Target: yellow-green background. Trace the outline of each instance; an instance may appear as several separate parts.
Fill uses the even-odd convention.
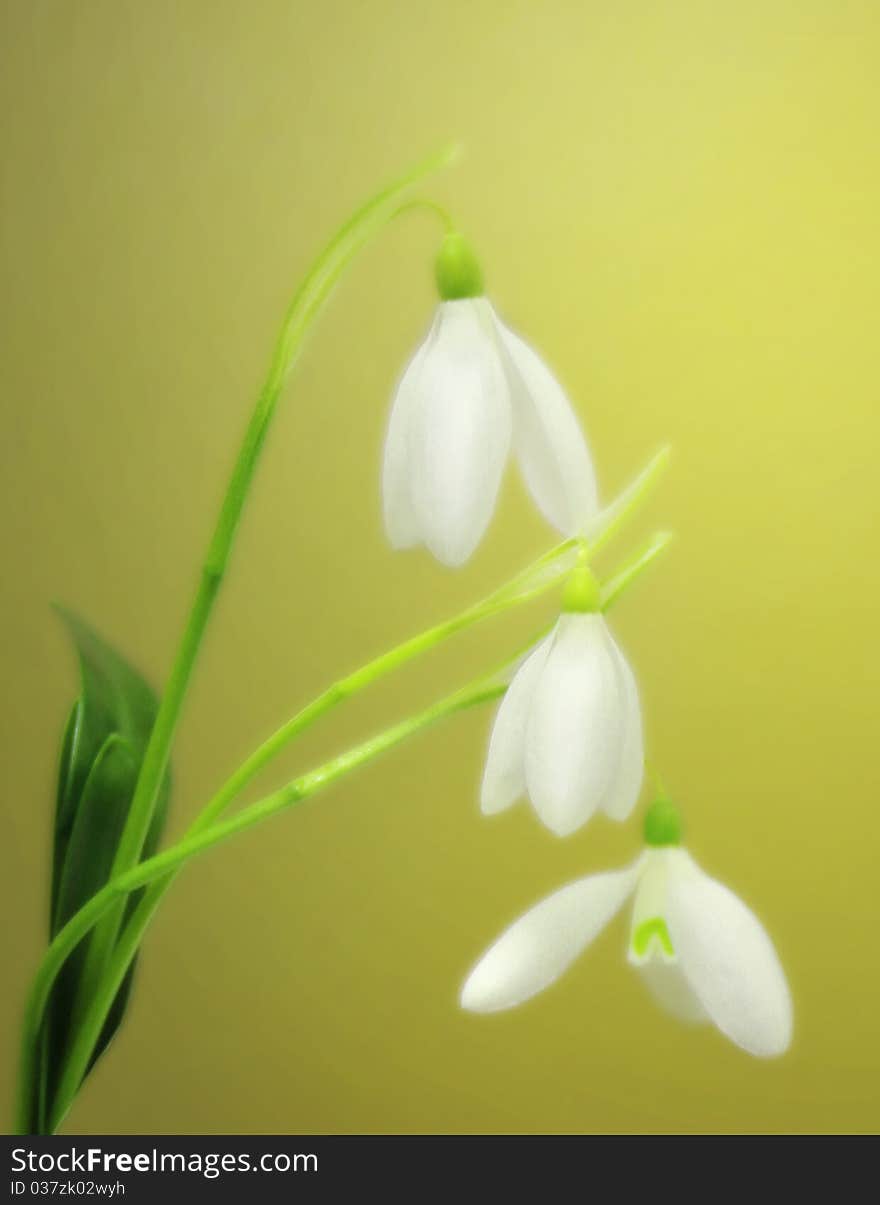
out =
[[[158,681],[167,669],[224,478],[289,292],[322,240],[367,192],[452,135],[467,154],[434,188],[478,244],[496,305],[557,367],[587,428],[607,497],[666,439],[676,451],[667,480],[615,553],[661,524],[679,535],[667,559],[620,607],[613,624],[639,673],[651,753],[686,811],[692,852],[751,903],[772,931],[792,984],[798,1025],[791,1053],[775,1063],[754,1062],[709,1030],[687,1031],[657,1012],[624,962],[620,921],[558,987],[522,1009],[488,1019],[460,1014],[456,991],[472,960],[516,913],[565,879],[632,858],[639,829],[598,820],[567,842],[541,829],[527,806],[485,821],[475,803],[489,714],[473,713],[427,735],[312,805],[207,856],[178,883],[149,937],[131,1018],[68,1121],[71,1131],[361,1131],[876,1130],[880,1124],[877,715],[880,188],[880,8],[871,0],[374,2],[261,0],[2,0],[0,81],[3,193],[2,437],[3,833],[0,850],[4,938],[0,1085],[10,1095],[20,1006],[43,939],[50,805],[58,735],[76,684],[73,658],[47,603],[56,596],[84,612]],[[414,216],[367,253],[339,289],[279,412],[179,734],[172,834],[257,740],[336,675],[483,593],[551,542],[513,472],[485,544],[463,572],[449,573],[421,554],[391,555],[381,532],[377,472],[390,391],[432,311],[433,222]],[[309,737],[267,781],[273,785],[494,662],[552,614],[548,603],[473,634],[374,690]]]

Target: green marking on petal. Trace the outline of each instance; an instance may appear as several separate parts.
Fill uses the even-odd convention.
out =
[[[674,956],[674,948],[665,921],[659,917],[655,917],[643,922],[635,929],[632,939],[632,947],[635,954],[641,958],[645,956],[653,940],[658,939],[665,954],[670,957]]]

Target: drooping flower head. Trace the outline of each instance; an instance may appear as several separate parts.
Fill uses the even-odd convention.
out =
[[[658,1004],[677,1018],[690,1023],[712,1022],[726,1037],[751,1055],[766,1057],[781,1055],[789,1046],[792,1033],[792,1003],[787,981],[771,939],[750,909],[724,885],[706,874],[680,845],[681,829],[677,809],[663,798],[649,808],[645,825],[646,852],[629,868],[592,875],[561,888],[528,911],[505,932],[478,962],[463,985],[461,1007],[476,1012],[493,1012],[520,1004],[557,980],[631,898],[633,902],[628,957]]]
[[[491,519],[511,444],[528,487],[545,518],[567,537],[582,531],[598,510],[595,476],[587,446],[571,404],[556,379],[535,352],[500,320],[485,296],[479,264],[461,234],[447,234],[438,257],[436,276],[441,300],[431,330],[405,370],[394,399],[386,439],[383,476],[383,503],[386,531],[394,548],[406,548],[422,543],[443,563],[457,567],[468,559],[480,541]]]
[[[563,595],[562,614],[553,632],[526,657],[513,679],[498,710],[491,735],[481,792],[481,809],[488,814],[502,811],[526,793],[543,823],[560,836],[570,835],[600,810],[614,820],[626,820],[637,801],[643,778],[643,733],[637,688],[631,669],[612,636],[601,612],[598,584],[585,563],[572,570]]]

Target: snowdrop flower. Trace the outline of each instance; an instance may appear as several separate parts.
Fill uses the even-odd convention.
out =
[[[529,654],[516,673],[497,712],[492,731],[481,791],[481,808],[486,815],[504,810],[526,792],[541,820],[560,837],[571,834],[599,810],[618,822],[627,818],[637,801],[643,779],[643,741],[640,708],[634,677],[600,613],[598,584],[586,566],[580,565],[570,574],[563,597],[562,613],[554,631]]]
[[[786,978],[771,940],[754,914],[724,885],[704,873],[680,845],[680,823],[676,809],[665,799],[650,808],[645,823],[646,850],[633,867],[592,875],[561,888],[527,912],[502,935],[477,964],[462,987],[461,1006],[474,1012],[491,1012],[518,1005],[555,981],[598,935],[630,897],[633,902],[628,958],[659,1005],[676,1017],[690,1023],[711,1022],[735,1044],[754,1056],[768,1057],[782,1054],[789,1047],[792,1031],[792,1004]]]
[[[384,453],[383,498],[385,525],[392,546],[401,549],[424,543],[439,561],[452,567],[464,564],[479,543],[491,518],[511,443],[532,496],[548,521],[567,537],[578,534],[598,510],[595,478],[590,456],[577,420],[563,389],[535,352],[500,320],[484,295],[479,265],[460,234],[448,234],[437,260],[437,283],[441,299],[432,328],[404,372],[393,403]]]

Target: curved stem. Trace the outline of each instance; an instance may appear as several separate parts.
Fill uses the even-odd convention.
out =
[[[660,473],[666,469],[671,453],[670,447],[666,444],[652,458],[639,474],[596,518],[593,523],[584,533],[591,556],[595,555],[612,537],[638,506],[646,494],[653,486]]]
[[[442,717],[500,696],[507,688],[497,672],[457,692],[260,801],[221,824],[212,822],[249,778],[293,736],[325,710],[404,660],[456,631],[512,601],[498,602],[509,589],[505,586],[487,599],[447,622],[425,632],[361,668],[316,699],[266,741],[214,796],[181,842],[111,881],[72,918],[51,944],[35,978],[26,1013],[23,1041],[21,1085],[27,1084],[35,1062],[43,1014],[54,980],[70,953],[115,901],[149,884],[118,941],[80,1027],[63,1074],[53,1112],[51,1130],[57,1127],[74,1099],[114,999],[162,896],[183,863],[215,844],[304,799]],[[671,538],[662,533],[603,587],[603,610],[609,608],[624,590],[653,562]],[[533,564],[544,568],[574,546],[569,540]],[[25,1092],[20,1104],[19,1125],[26,1127],[28,1098]],[[528,569],[513,581],[528,583]],[[532,597],[525,589],[517,598]]]
[[[413,637],[333,684],[262,743],[220,788],[187,831],[185,840],[200,833],[214,822],[240,792],[271,759],[316,720],[387,673],[474,624],[530,600],[552,587],[566,569],[567,554],[574,551],[580,541],[567,540],[545,553],[492,594],[453,617]],[[175,876],[169,873],[149,885],[109,957],[107,965],[83,1011],[89,1030],[101,1029],[121,981],[164,894]],[[624,517],[632,512],[656,477],[664,460],[656,456],[627,489],[599,516],[589,547],[591,551],[606,540],[606,524],[619,528]],[[92,901],[82,911],[87,926],[80,932],[81,914],[72,920],[69,931],[76,935],[75,946],[94,924]],[[113,897],[108,895],[100,915],[108,910]],[[52,964],[47,953],[41,972]]]
[[[456,616],[416,635],[333,684],[260,745],[212,798],[185,835],[185,841],[207,830],[236,796],[275,755],[317,719],[388,672],[475,623],[531,599],[550,588],[566,569],[567,554],[574,551],[580,541],[567,540],[545,553],[502,587]],[[161,899],[175,877],[172,871],[150,883],[108,959],[107,965],[85,1007],[82,1034],[71,1057],[82,1061],[83,1052],[91,1040],[86,1061],[100,1032],[119,987]],[[38,972],[35,987],[47,978],[50,985],[67,955],[109,909],[119,895],[117,889],[106,888],[96,905],[94,896],[68,924],[65,941],[53,943]],[[623,494],[601,514],[592,534],[591,551],[606,539],[606,525],[619,528],[624,516],[632,512],[663,465],[661,457],[655,457]],[[74,1065],[68,1076],[68,1085],[83,1078]],[[19,1088],[26,1100],[27,1085],[23,1077]],[[23,1059],[22,1077],[28,1074],[29,1060]],[[638,567],[627,575],[629,581],[640,571]],[[27,1017],[34,1029],[31,1005]],[[37,1008],[41,1016],[45,1000]],[[613,595],[604,600],[610,606]]]
[[[284,748],[319,718],[378,679],[456,634],[483,620],[531,600],[554,585],[555,580],[546,570],[567,551],[567,545],[561,545],[541,557],[502,588],[448,620],[442,622],[407,640],[334,683],[277,730],[252,753],[215,794],[187,831],[184,840],[200,834],[214,822],[252,779]],[[169,874],[150,885],[110,953],[107,963],[80,1015],[85,1030],[93,1034],[96,1024],[99,1034],[124,976],[136,953],[146,929],[174,876]],[[538,567],[544,571],[537,583],[529,587],[530,575]],[[70,1062],[86,1041],[75,1045],[66,1062]],[[518,591],[512,588],[520,582]]]
[[[401,204],[395,212],[394,217],[398,217],[410,212],[418,211],[431,212],[437,216],[442,223],[446,234],[455,232],[456,225],[449,211],[443,206],[429,198],[417,198]]]
[[[507,687],[496,675],[471,684],[308,773],[223,822],[208,827],[109,881],[59,932],[52,941],[34,979],[27,1005],[23,1031],[20,1085],[25,1090],[34,1071],[43,1016],[55,978],[69,955],[95,924],[131,892],[157,880],[168,878],[185,862],[217,844],[302,801],[444,717],[500,696]],[[105,1004],[109,1006],[136,948],[134,936],[142,902],[127,926],[125,943],[115,947],[112,958],[113,975],[102,979],[102,998],[94,1001],[80,1029],[64,1071],[53,1110],[53,1131],[74,1098],[105,1019]],[[17,1124],[20,1132],[27,1132],[29,1098],[26,1090],[19,1097]]]
[[[288,309],[269,369],[247,429],[227,488],[204,563],[201,578],[160,705],[138,777],[133,799],[115,856],[111,877],[137,863],[153,814],[160,785],[167,766],[172,740],[204,633],[224,575],[245,502],[282,387],[303,346],[306,334],[345,268],[364,245],[394,217],[401,198],[419,179],[447,164],[455,152],[451,147],[423,162],[367,202],[341,228],[311,267]],[[111,909],[91,940],[83,975],[80,1002],[88,999],[113,947],[121,920],[121,908]]]
[[[661,532],[654,535],[642,549],[601,586],[600,603],[603,612],[609,609],[619,598],[642,574],[668,546],[674,537],[668,532]]]

